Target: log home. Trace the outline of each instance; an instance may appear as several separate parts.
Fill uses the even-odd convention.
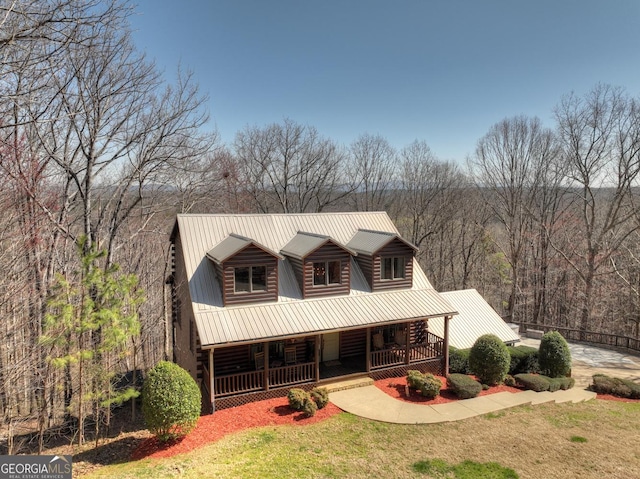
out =
[[[339,377],[367,375],[375,379],[403,374],[410,368],[446,375],[449,321],[457,312],[446,299],[433,288],[415,259],[416,247],[402,238],[386,212],[350,213],[243,215],[178,215],[172,234],[173,270],[171,275],[174,331],[174,360],[191,373],[201,387],[205,412],[284,394],[293,386],[308,388]],[[429,327],[429,320],[439,321],[438,336]]]

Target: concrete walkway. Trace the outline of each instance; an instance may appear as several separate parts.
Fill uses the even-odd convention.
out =
[[[356,384],[345,384],[346,389],[336,390],[330,393],[330,401],[343,410],[361,417],[384,422],[403,424],[416,424],[450,422],[490,413],[521,405],[533,405],[550,402],[581,402],[595,398],[596,394],[584,389],[590,384],[592,375],[598,373],[634,380],[640,380],[640,357],[585,345],[569,343],[573,361],[572,366],[572,376],[576,381],[576,387],[566,391],[536,393],[532,391],[525,391],[517,393],[503,392],[475,398],[436,405],[413,404],[393,398],[374,386],[371,380],[365,387],[352,387]],[[540,340],[523,338],[522,344],[539,348]]]
[[[516,406],[540,404],[550,402],[571,402],[576,403],[596,398],[596,393],[577,388],[552,393],[546,392],[538,393],[531,391],[525,391],[517,393],[503,392],[475,398],[435,405],[413,404],[393,398],[374,386],[370,385],[331,392],[329,396],[331,402],[341,409],[357,416],[379,421],[400,424],[417,424],[450,422],[499,411]]]

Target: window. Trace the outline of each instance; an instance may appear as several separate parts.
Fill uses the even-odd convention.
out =
[[[234,278],[235,292],[246,292],[267,291],[267,279],[266,266],[251,266],[249,267],[238,267],[234,268]]]
[[[313,262],[313,286],[336,284],[340,284],[341,280],[341,261],[329,261],[325,262]]]
[[[381,279],[386,280],[405,279],[405,257],[382,257],[381,260]]]

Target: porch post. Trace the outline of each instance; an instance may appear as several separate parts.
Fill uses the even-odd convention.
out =
[[[315,344],[314,351],[315,373],[316,383],[320,381],[320,358],[321,336],[319,333],[315,338]]]
[[[449,322],[452,316],[445,316],[444,319],[444,372],[445,378],[448,374],[449,370]]]
[[[215,394],[214,363],[214,356],[213,358],[214,350],[210,348],[209,353],[209,366],[210,396],[211,406],[212,412],[215,412]]]
[[[264,371],[263,386],[265,391],[269,391],[269,342],[263,342],[264,362]]]
[[[408,365],[410,364],[411,347],[410,342],[410,329],[413,323],[414,322],[408,322],[407,324],[406,322],[405,333],[405,364]]]
[[[371,369],[371,328],[367,326],[366,331],[366,372],[369,373]]]

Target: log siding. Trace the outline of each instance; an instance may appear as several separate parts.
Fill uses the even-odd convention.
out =
[[[249,246],[232,257],[223,263],[220,269],[222,278],[222,289],[224,305],[243,304],[258,302],[264,302],[277,301],[278,297],[278,279],[277,258],[254,246]],[[235,267],[253,267],[255,266],[266,266],[267,286],[266,290],[261,290],[249,292],[235,292]]]

